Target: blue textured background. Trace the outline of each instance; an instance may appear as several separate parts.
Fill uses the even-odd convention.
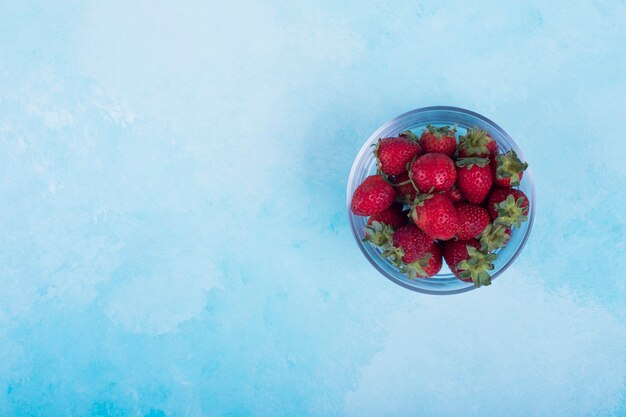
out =
[[[626,283],[624,123],[626,116],[626,4],[622,1],[519,2],[411,1],[185,1],[4,1],[0,2],[0,378],[0,415],[6,416],[622,416],[626,415]],[[537,185],[537,218],[531,239],[517,262],[491,287],[452,297],[421,296],[394,285],[375,272],[355,246],[346,220],[344,188],[352,162],[363,141],[383,122],[408,110],[437,103],[470,108],[496,121],[515,138],[531,164]]]

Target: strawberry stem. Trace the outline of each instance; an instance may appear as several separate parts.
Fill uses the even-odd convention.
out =
[[[527,221],[527,217],[525,213],[527,212],[527,207],[522,207],[522,205],[527,200],[523,197],[519,197],[516,201],[511,193],[505,200],[495,205],[495,208],[498,215],[494,222],[494,223],[512,227],[520,227],[523,222]]]
[[[408,264],[403,264],[400,268],[400,272],[407,274],[410,279],[414,279],[420,276],[425,277],[428,275],[424,269],[427,267],[429,262],[432,257],[432,253],[428,252],[423,257],[416,261]]]
[[[470,158],[461,158],[456,161],[456,165],[459,167],[466,167],[470,169],[475,165],[482,168],[489,164],[489,160],[490,159],[486,158],[468,157]]]
[[[436,139],[441,140],[443,136],[450,137],[455,137],[456,129],[457,125],[455,123],[454,129],[451,129],[450,126],[445,126],[437,127],[432,125],[428,125],[426,126],[426,130],[427,130],[434,135]]]
[[[368,242],[378,247],[382,247],[390,243],[392,238],[393,230],[389,225],[377,221],[373,221],[371,225],[366,226],[365,231],[365,236],[361,241]]]
[[[467,245],[466,247],[469,257],[456,265],[456,269],[459,271],[459,278],[471,278],[474,283],[477,287],[489,285],[491,284],[491,278],[489,272],[494,269],[493,261],[497,260],[497,255],[494,253],[487,253],[478,250],[471,245]]]
[[[496,169],[496,179],[510,178],[510,186],[519,186],[521,178],[521,173],[527,169],[528,164],[520,160],[515,152],[511,150],[503,154],[496,157],[497,168]]]
[[[481,250],[486,252],[490,252],[494,250],[505,246],[509,239],[510,235],[507,231],[506,227],[499,225],[489,224],[484,230],[480,236]]]
[[[463,150],[467,156],[488,154],[487,144],[494,140],[487,136],[487,132],[475,126],[473,128],[467,131],[466,135],[459,137],[459,150]]]

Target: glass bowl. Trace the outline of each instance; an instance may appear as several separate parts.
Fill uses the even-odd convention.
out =
[[[381,138],[397,136],[401,131],[412,130],[419,135],[426,125],[457,125],[457,136],[465,134],[467,129],[476,126],[487,131],[497,143],[502,153],[513,149],[522,161],[526,161],[523,154],[511,137],[499,126],[485,117],[471,111],[459,108],[443,106],[434,106],[414,110],[401,115],[383,125],[373,133],[361,148],[352,166],[347,186],[347,205],[350,225],[357,244],[364,255],[377,270],[391,281],[408,289],[427,294],[447,295],[465,292],[477,288],[473,283],[461,281],[455,277],[444,262],[441,271],[433,277],[412,279],[403,274],[389,261],[381,256],[381,249],[362,241],[367,217],[357,216],[350,211],[351,197],[358,186],[367,176],[376,172],[376,163],[371,146]],[[514,228],[509,242],[505,248],[497,250],[498,257],[494,264],[494,269],[491,273],[492,281],[500,276],[514,261],[522,250],[531,232],[535,213],[535,194],[531,171],[527,169],[524,173],[519,189],[526,194],[529,200],[528,220],[519,228]]]

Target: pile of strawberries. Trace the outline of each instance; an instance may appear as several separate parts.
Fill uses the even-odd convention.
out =
[[[484,130],[474,127],[456,140],[456,126],[435,127],[429,124],[419,137],[411,131],[405,131],[398,136],[380,139],[374,148],[378,169],[377,174],[369,176],[356,188],[351,201],[351,211],[358,216],[369,216],[364,240],[381,248],[383,256],[391,261],[411,279],[431,277],[440,271],[443,258],[455,276],[461,280],[479,285],[490,285],[490,272],[498,255],[494,252],[508,243],[513,229],[527,220],[529,198],[517,188],[528,165],[520,160],[514,151],[500,154],[496,141]]]

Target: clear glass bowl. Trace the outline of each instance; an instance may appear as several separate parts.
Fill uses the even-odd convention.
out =
[[[488,131],[498,144],[502,153],[513,149],[522,161],[526,161],[523,154],[511,137],[495,123],[481,115],[465,109],[443,106],[434,106],[414,110],[401,115],[383,125],[372,134],[362,147],[353,164],[347,186],[347,205],[350,224],[358,246],[369,261],[380,273],[395,283],[404,287],[421,293],[447,295],[469,291],[476,288],[474,284],[458,280],[446,266],[445,262],[439,274],[429,278],[410,279],[405,275],[399,272],[393,264],[381,256],[381,251],[371,244],[362,242],[367,217],[355,216],[350,209],[350,201],[355,189],[367,176],[376,172],[376,164],[371,145],[377,142],[379,138],[397,136],[401,131],[412,130],[419,135],[427,124],[438,125],[458,125],[457,137],[464,134],[468,128],[475,126]],[[495,268],[492,272],[492,281],[501,275],[513,262],[521,252],[531,232],[535,211],[535,192],[531,172],[528,168],[524,173],[519,189],[529,197],[529,209],[528,220],[519,228],[514,228],[511,238],[506,247],[497,251],[498,258],[494,263]]]

